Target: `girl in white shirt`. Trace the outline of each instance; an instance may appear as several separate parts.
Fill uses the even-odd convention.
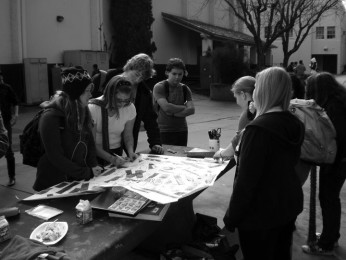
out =
[[[114,165],[118,166],[124,163],[125,161],[122,157],[124,144],[130,161],[135,160],[138,156],[134,153],[133,148],[134,141],[133,136],[133,127],[136,116],[136,109],[132,101],[132,87],[130,82],[125,78],[121,76],[114,76],[106,86],[103,95],[90,102],[88,106],[91,113],[94,125],[93,131],[96,145],[96,152],[98,157],[102,160]],[[106,114],[108,121],[108,143],[107,140],[107,136],[102,136],[106,133],[102,129],[102,108],[108,114]]]

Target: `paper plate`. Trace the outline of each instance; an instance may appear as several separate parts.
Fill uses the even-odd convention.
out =
[[[68,230],[68,226],[67,222],[45,222],[40,225],[31,233],[30,238],[31,239],[41,242],[46,245],[53,245],[57,243],[66,235]],[[43,239],[42,235],[43,235],[45,231],[50,230],[48,229],[52,228],[54,232],[52,233],[58,233],[57,237],[53,239],[49,240]]]

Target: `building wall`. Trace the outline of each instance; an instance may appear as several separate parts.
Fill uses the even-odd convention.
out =
[[[293,62],[303,60],[304,64],[308,65],[312,56],[317,55],[337,55],[337,74],[341,73],[343,69],[343,65],[346,63],[345,56],[345,38],[344,31],[345,33],[346,24],[345,13],[343,7],[336,12],[335,10],[331,10],[323,16],[319,22],[315,24],[310,33],[302,44],[298,51],[291,55],[289,62]],[[283,58],[282,43],[280,38],[273,43],[277,48],[272,50],[273,54],[273,65],[281,65]],[[335,26],[335,34],[336,34],[334,39],[326,39],[327,31],[327,26]],[[316,27],[323,26],[325,39],[316,39]],[[291,49],[293,45],[295,39],[293,35],[290,42],[289,49]]]
[[[10,9],[11,5],[10,4],[11,0],[3,0],[1,1],[0,2],[0,30],[1,34],[0,47],[0,63],[11,63],[13,62],[12,57],[12,46],[11,42],[12,32],[9,26],[11,22],[11,13]]]
[[[78,49],[93,50],[101,50],[101,43],[100,34],[98,28],[101,23],[100,15],[101,11],[100,4],[102,0],[32,0],[28,1],[22,0],[0,0],[0,28],[1,32],[0,51],[0,60],[2,64],[15,63],[22,63],[24,58],[30,58],[34,57],[47,58],[47,63],[62,63],[63,55],[63,50],[74,50]],[[60,23],[55,19],[59,15],[63,16],[64,20]]]
[[[178,0],[174,1],[168,0],[152,0],[153,10],[153,16],[155,20],[152,26],[153,36],[153,40],[157,47],[157,51],[153,54],[155,63],[160,64],[165,64],[170,57],[180,57],[188,64],[196,65],[198,62],[198,58],[201,54],[201,50],[202,40],[199,33],[190,30],[166,21],[162,17],[161,13],[163,12],[187,18],[188,19],[195,20],[221,27],[238,29],[238,25],[231,16],[227,6],[223,0],[214,0],[205,6],[205,1],[199,0]]]

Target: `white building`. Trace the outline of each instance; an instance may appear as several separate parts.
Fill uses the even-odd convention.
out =
[[[60,86],[58,70],[53,70],[56,64],[67,66],[81,64],[91,72],[92,65],[98,62],[100,69],[107,69],[109,56],[105,55],[104,51],[110,46],[111,41],[109,4],[111,0],[0,0],[0,29],[1,33],[0,50],[0,67],[5,75],[5,80],[13,86],[23,102],[33,103],[45,100]],[[152,56],[157,66],[164,65],[170,57],[181,57],[198,77],[200,70],[202,80],[207,88],[211,79],[210,58],[203,58],[207,51],[224,41],[232,40],[245,49],[246,59],[250,62],[255,63],[255,54],[252,37],[243,33],[243,24],[237,21],[222,0],[214,0],[204,7],[202,0],[152,0],[153,14],[155,20],[152,26],[153,38],[158,50]]]
[[[319,70],[326,71],[336,74],[342,73],[346,64],[346,19],[344,6],[340,5],[340,7],[335,10],[331,10],[323,15],[319,22],[314,25],[310,33],[302,44],[298,51],[291,55],[289,62],[297,62],[302,59],[309,72],[308,66],[310,62],[311,58],[315,57],[317,61]],[[280,65],[283,60],[283,56],[281,39],[277,39],[273,44],[278,47],[272,50],[273,58],[273,65]],[[293,31],[290,40],[290,49],[294,42],[295,32]]]

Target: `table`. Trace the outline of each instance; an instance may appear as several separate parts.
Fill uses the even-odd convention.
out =
[[[77,223],[75,213],[75,207],[81,199],[93,200],[97,195],[86,195],[78,197],[72,197],[61,199],[54,199],[41,201],[17,202],[15,206],[20,207],[21,215],[8,219],[12,235],[17,234],[28,238],[33,230],[44,221],[26,214],[24,211],[39,204],[45,204],[59,209],[65,212],[58,216],[59,221],[68,221],[69,229],[67,235],[56,246],[62,246],[69,256],[73,259],[116,259],[120,259],[139,245],[140,246],[150,250],[160,251],[165,249],[165,244],[181,242],[182,243],[190,241],[192,237],[191,229],[194,222],[193,200],[200,192],[191,195],[176,202],[172,203],[165,217],[162,222],[115,218],[109,217],[106,211],[93,210],[93,214],[94,220],[88,224],[82,225]],[[185,156],[185,151],[190,150],[188,147],[164,146],[165,150],[165,154],[176,156]],[[0,244],[0,251],[8,244],[9,240]],[[166,150],[177,152],[175,154]],[[0,189],[6,189],[6,187],[0,187]]]

